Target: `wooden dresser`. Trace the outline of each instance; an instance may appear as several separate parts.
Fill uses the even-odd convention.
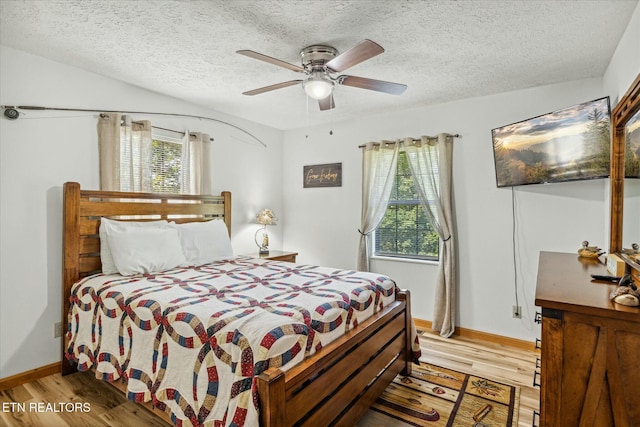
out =
[[[540,426],[545,427],[599,426],[640,427],[640,307],[627,307],[609,301],[609,292],[617,286],[609,282],[592,281],[590,274],[608,275],[605,265],[598,260],[583,260],[575,254],[541,252],[539,262],[535,304],[542,308]]]

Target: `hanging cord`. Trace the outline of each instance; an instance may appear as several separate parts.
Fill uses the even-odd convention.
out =
[[[330,130],[329,135],[332,136],[333,134],[333,113],[335,109],[335,104],[334,100],[333,95],[331,95],[330,100],[331,103],[330,108],[331,106],[330,113]]]
[[[17,119],[19,114],[15,109],[30,110],[43,110],[64,111],[68,111],[104,113],[126,113],[131,114],[154,115],[168,116],[194,118],[199,119],[212,121],[227,125],[240,131],[250,136],[264,147],[268,146],[258,138],[249,132],[233,124],[217,119],[204,116],[200,116],[187,114],[173,113],[149,112],[132,111],[110,110],[81,109],[77,108],[42,107],[38,106],[8,106],[2,105],[0,107],[12,112],[9,116],[5,110],[5,116],[11,119]]]
[[[306,133],[305,138],[308,139],[309,135],[309,98],[305,93],[306,111]]]
[[[513,186],[511,187],[512,203],[512,249],[513,255],[514,277],[514,287],[516,307],[519,307],[519,303],[517,283],[517,271],[516,248],[516,208],[515,191]]]

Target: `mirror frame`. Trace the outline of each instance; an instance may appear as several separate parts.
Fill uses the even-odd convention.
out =
[[[631,86],[612,111],[611,120],[612,134],[611,147],[610,180],[611,187],[610,194],[610,240],[609,253],[620,253],[622,248],[624,186],[624,179],[625,175],[624,171],[625,135],[625,128],[627,123],[640,109],[640,74],[638,74]]]

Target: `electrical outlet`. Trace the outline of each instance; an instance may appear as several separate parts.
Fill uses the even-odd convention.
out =
[[[522,310],[521,306],[514,306],[516,305],[512,306],[512,312],[513,318],[521,318],[522,316]]]
[[[62,322],[58,322],[54,324],[54,338],[61,337],[63,333],[63,331]]]

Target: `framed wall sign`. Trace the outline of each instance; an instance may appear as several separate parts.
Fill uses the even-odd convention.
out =
[[[331,163],[329,164],[325,164],[309,165],[303,166],[303,188],[332,187],[340,187],[342,184],[342,163]]]

